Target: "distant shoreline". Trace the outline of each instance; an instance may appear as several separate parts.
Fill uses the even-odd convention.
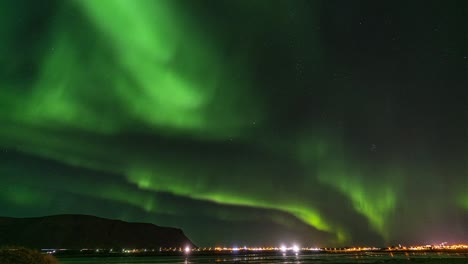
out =
[[[268,251],[256,251],[250,250],[228,251],[193,251],[188,254],[180,251],[170,252],[165,252],[153,251],[129,253],[117,252],[94,252],[84,253],[77,250],[65,250],[52,255],[58,258],[87,257],[155,257],[162,256],[160,257],[175,256],[187,257],[194,256],[231,256],[235,255],[239,256],[250,255],[273,256],[292,255],[290,256],[296,255],[294,252]],[[380,250],[356,251],[327,250],[313,251],[298,251],[297,255],[335,255],[357,255],[382,254],[386,253],[400,255],[410,254],[413,256],[423,256],[427,254],[433,255],[439,253],[448,253],[456,255],[462,254],[468,259],[468,249],[446,250],[393,250],[384,249]]]

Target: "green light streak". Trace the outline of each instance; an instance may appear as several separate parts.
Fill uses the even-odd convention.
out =
[[[387,222],[390,215],[397,203],[397,196],[394,190],[394,188],[387,183],[375,184],[369,183],[361,176],[349,174],[333,174],[324,173],[319,176],[319,178],[322,182],[334,187],[346,196],[350,198],[356,211],[359,212],[367,218],[374,229],[386,239],[388,239],[390,234],[387,228]]]
[[[126,1],[116,0],[118,1],[78,1],[100,30],[110,38],[115,51],[119,56],[119,61],[121,65],[137,84],[140,89],[130,89],[125,86],[121,85],[119,91],[123,98],[129,98],[129,110],[145,121],[153,124],[178,128],[201,129],[206,126],[206,122],[199,111],[208,102],[210,91],[198,86],[176,68],[177,52],[184,52],[185,47],[181,45],[183,31],[180,30],[180,24],[174,12],[170,7],[170,2],[164,1],[136,1],[129,5]],[[191,66],[191,57],[183,56]],[[199,52],[203,52],[202,48],[192,47]],[[131,38],[122,32],[131,32]],[[201,57],[210,57],[207,53]]]
[[[121,98],[125,98],[127,110],[140,121],[161,128],[168,128],[196,133],[204,133],[236,135],[246,121],[237,113],[243,113],[232,107],[248,98],[246,78],[230,80],[229,73],[235,66],[226,67],[221,56],[210,41],[196,25],[179,11],[174,1],[135,1],[130,4],[126,1],[98,1],[86,0],[77,2],[106,37],[110,39],[120,65],[139,88],[134,88],[128,83],[116,83],[117,91]],[[251,118],[258,118],[258,115],[250,112]],[[121,32],[131,32],[132,38]],[[241,94],[243,99],[239,100]]]
[[[49,47],[44,54],[38,76],[27,89],[20,89],[11,83],[0,83],[9,89],[0,90],[1,118],[19,123],[57,128],[67,127],[92,132],[112,134],[135,129],[157,130],[167,135],[185,135],[191,137],[217,139],[239,137],[248,130],[253,119],[258,123],[262,120],[261,103],[252,90],[247,66],[241,62],[248,57],[239,51],[235,61],[229,58],[229,64],[225,63],[228,58],[215,44],[215,40],[204,32],[204,26],[196,21],[179,9],[175,1],[154,1],[142,0],[138,1],[106,0],[100,1],[84,0],[65,3],[63,9],[72,8],[82,12],[89,21],[71,23],[66,12],[55,17]]]
[[[297,200],[286,202],[280,199],[272,203],[271,198],[263,195],[260,188],[257,193],[247,192],[242,192],[242,190],[232,189],[225,187],[218,186],[218,188],[213,188],[210,184],[196,183],[190,180],[184,179],[181,177],[161,177],[155,176],[151,171],[136,169],[127,173],[129,181],[136,184],[142,189],[168,192],[194,199],[215,202],[221,204],[228,205],[247,206],[257,208],[278,210],[289,213],[309,225],[314,227],[319,230],[336,234],[336,242],[341,243],[345,242],[349,237],[347,233],[341,228],[335,226],[329,221],[316,209],[309,205],[305,205],[302,201]],[[221,187],[223,191],[217,191]]]
[[[347,157],[341,147],[341,140],[333,140],[328,136],[321,136],[309,137],[300,144],[298,148],[299,157],[308,167],[312,164],[317,164],[318,169],[313,172],[321,183],[325,184],[335,189],[350,199],[354,209],[359,213],[366,217],[373,228],[378,233],[386,240],[390,239],[389,220],[391,215],[398,203],[398,190],[401,185],[401,174],[398,170],[386,168],[384,172],[379,172],[379,175],[367,176],[375,173],[369,171],[370,165],[360,162],[353,162],[354,159]]]
[[[42,35],[30,43],[20,36],[32,25],[21,26],[16,20],[23,7],[16,7],[17,14],[0,7],[4,20],[0,25],[0,49],[3,65],[0,81],[0,147],[65,164],[111,174],[119,184],[89,181],[59,182],[57,174],[54,187],[35,179],[15,182],[13,172],[8,182],[0,167],[1,201],[24,207],[42,204],[46,207],[55,197],[47,191],[54,190],[127,206],[133,210],[179,216],[202,214],[225,220],[271,220],[284,226],[300,222],[335,236],[337,244],[352,241],[357,231],[365,230],[374,240],[375,232],[390,241],[393,220],[468,210],[468,197],[463,176],[458,174],[438,187],[449,167],[460,168],[459,160],[435,162],[439,148],[438,135],[446,135],[442,130],[434,130],[434,145],[425,137],[399,146],[400,138],[394,137],[378,154],[366,152],[365,140],[356,134],[367,129],[343,121],[346,109],[365,104],[361,110],[352,110],[350,116],[362,113],[362,124],[369,118],[369,136],[382,141],[391,133],[405,131],[399,120],[407,106],[397,104],[405,95],[391,93],[366,103],[366,99],[378,94],[359,88],[355,95],[341,90],[343,86],[356,87],[362,83],[347,66],[332,65],[319,33],[321,4],[315,4],[316,14],[308,1],[236,1],[226,6],[236,8],[231,14],[239,14],[256,26],[231,24],[235,18],[216,25],[189,12],[201,7],[174,0],[73,0],[54,4],[50,24],[37,26]],[[420,208],[408,192],[420,187],[429,190],[437,200],[432,207]],[[205,209],[184,210],[183,205],[164,203],[162,192],[173,194],[168,196],[209,206]],[[289,64],[259,69],[265,56],[273,62],[276,58]],[[378,109],[381,102],[387,104],[382,116],[367,115],[365,110]],[[244,216],[238,206],[260,210],[259,216]],[[332,69],[338,73],[330,84],[321,72]],[[415,161],[405,161],[400,151],[414,150]],[[302,97],[310,87],[315,100],[311,104]],[[316,118],[323,109],[324,118],[308,119],[310,110]],[[223,31],[226,25],[233,30],[233,38]],[[394,216],[396,208],[403,208],[404,216]],[[268,81],[270,71],[282,75]],[[23,171],[26,179],[36,172]],[[414,130],[430,127],[428,122]],[[321,90],[329,83],[332,91]],[[27,10],[32,18],[41,17]]]
[[[244,170],[224,175],[227,177],[218,177],[217,170],[205,169],[203,164],[186,163],[183,168],[179,168],[180,160],[176,163],[169,157],[159,155],[159,162],[148,160],[136,152],[129,151],[130,147],[115,142],[104,137],[90,138],[83,137],[76,139],[62,135],[53,137],[48,133],[35,129],[30,131],[25,127],[20,130],[6,125],[7,129],[0,131],[1,138],[6,140],[2,144],[26,143],[31,147],[23,150],[77,166],[112,172],[126,176],[129,182],[135,184],[142,190],[146,190],[172,193],[179,196],[229,205],[249,206],[255,208],[272,209],[281,211],[291,214],[305,223],[319,230],[328,232],[336,236],[335,242],[341,244],[350,239],[348,232],[339,224],[333,221],[319,211],[312,200],[305,200],[301,194],[305,191],[300,186],[294,185],[287,188],[301,188],[284,190],[283,195],[275,192],[274,187],[265,182],[252,178],[247,181],[243,180],[246,176],[236,178],[237,173],[244,174]],[[172,211],[165,207],[159,208],[160,203],[140,194],[130,190],[120,188],[110,189],[105,187],[95,190],[83,186],[75,190],[79,193],[99,198],[118,201],[142,208],[148,211],[161,212]],[[262,171],[261,166],[259,169],[251,168],[247,173],[252,174],[257,170]],[[215,213],[219,217],[223,213]]]

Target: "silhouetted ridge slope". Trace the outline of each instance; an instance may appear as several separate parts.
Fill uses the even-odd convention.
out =
[[[14,245],[37,248],[63,248],[70,249],[93,248],[144,248],[177,247],[193,246],[193,244],[184,234],[182,230],[176,228],[162,227],[146,223],[131,223],[118,220],[114,220],[85,215],[56,215],[52,216],[29,218],[22,218],[0,217],[0,245]]]

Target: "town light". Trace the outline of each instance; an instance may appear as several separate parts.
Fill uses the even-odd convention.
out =
[[[299,246],[295,245],[294,244],[292,248],[295,253],[298,253],[299,251]]]
[[[280,248],[281,252],[283,252],[283,253],[287,251],[287,250],[286,246],[282,245]]]

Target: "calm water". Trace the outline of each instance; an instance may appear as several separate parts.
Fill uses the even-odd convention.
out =
[[[302,255],[272,256],[249,254],[251,255],[210,256],[191,256],[187,257],[179,256],[163,257],[165,256],[151,257],[119,257],[93,258],[89,257],[73,258],[63,258],[59,260],[63,264],[154,264],[169,263],[192,264],[221,263],[221,264],[238,263],[279,263],[301,264],[325,263],[329,264],[348,263],[390,263],[394,264],[401,263],[418,263],[422,264],[427,263],[435,264],[439,263],[468,264],[468,254],[446,253],[408,253],[410,254],[400,253],[391,255],[387,253],[362,253],[360,254],[322,254]]]

